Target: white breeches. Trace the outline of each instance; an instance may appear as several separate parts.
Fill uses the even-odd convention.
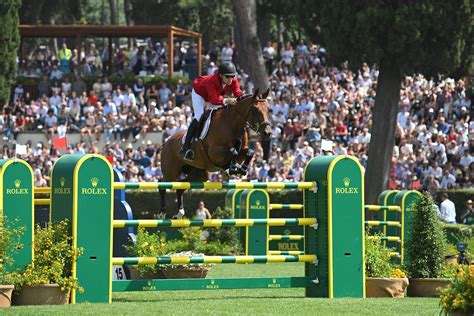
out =
[[[204,113],[205,101],[200,95],[196,93],[194,89],[192,91],[192,104],[194,112],[194,118],[198,120],[199,121],[203,113]]]

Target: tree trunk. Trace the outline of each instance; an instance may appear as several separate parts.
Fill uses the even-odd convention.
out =
[[[384,58],[381,62],[377,86],[375,106],[373,110],[373,126],[371,140],[369,148],[367,168],[365,176],[365,204],[373,204],[377,202],[378,195],[387,188],[395,139],[396,121],[399,108],[401,77],[399,66]]]
[[[132,5],[131,0],[124,0],[124,13],[126,25],[134,25],[135,23],[133,19],[132,12]],[[129,38],[128,39],[128,45],[130,49],[133,45],[133,39]]]
[[[267,77],[263,58],[261,45],[257,36],[256,9],[256,0],[233,0],[233,5],[239,31],[241,41],[239,49],[241,58],[247,60],[246,64],[247,66],[246,70],[255,86],[255,88],[259,88],[262,92],[269,87],[268,77]]]
[[[117,10],[116,1],[114,0],[109,0],[110,12],[110,17],[111,25],[117,25]]]

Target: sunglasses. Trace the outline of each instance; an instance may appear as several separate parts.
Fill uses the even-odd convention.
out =
[[[225,75],[226,78],[233,78],[236,76],[234,75]]]

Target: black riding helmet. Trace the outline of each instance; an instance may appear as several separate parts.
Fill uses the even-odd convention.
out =
[[[220,74],[226,76],[234,76],[237,74],[235,65],[232,62],[228,61],[224,61],[223,63],[219,65],[218,72]]]

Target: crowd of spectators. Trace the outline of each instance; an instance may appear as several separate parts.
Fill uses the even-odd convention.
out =
[[[167,49],[148,40],[145,46],[134,47],[127,52],[117,48],[112,63],[105,59],[106,48],[100,54],[93,44],[83,57],[75,50],[69,50],[65,45],[56,56],[49,48],[32,53],[20,69],[20,74],[35,73],[42,78],[38,86],[38,96],[28,95],[20,84],[14,90],[12,101],[4,110],[0,120],[0,127],[6,141],[2,154],[4,158],[13,156],[12,147],[18,133],[24,131],[44,132],[50,143],[28,144],[28,153],[25,158],[30,161],[35,171],[35,186],[47,186],[52,163],[61,153],[50,146],[51,138],[80,132],[81,142],[67,146],[66,153],[98,153],[115,157],[115,164],[123,173],[127,181],[158,181],[162,175],[160,164],[160,144],[142,141],[147,132],[163,132],[163,139],[186,128],[192,116],[190,95],[193,84],[180,82],[172,86],[165,84],[145,86],[140,78],[133,85],[115,85],[110,83],[106,76],[101,77],[89,88],[81,78],[90,72],[101,73],[107,66],[119,71],[132,71],[136,74],[159,74],[167,63]],[[336,67],[326,64],[327,54],[323,47],[300,40],[294,48],[291,43],[282,44],[280,50],[270,42],[262,49],[272,93],[269,99],[273,132],[269,142],[253,141],[255,156],[249,167],[247,179],[251,181],[301,181],[305,163],[314,156],[321,154],[321,141],[333,141],[333,153],[355,155],[365,167],[371,137],[372,117],[378,74],[378,66],[365,64],[357,71],[351,71],[347,63]],[[434,192],[440,189],[473,188],[474,173],[472,104],[463,81],[446,78],[434,79],[419,74],[403,77],[399,112],[397,118],[396,138],[390,180],[390,187],[404,189],[418,188]],[[234,43],[227,43],[221,47],[215,42],[205,55],[206,73],[212,73],[221,60],[236,60],[237,51]],[[253,90],[253,85],[246,73],[240,68],[238,78],[243,89],[248,92]],[[185,65],[188,58],[197,59],[196,55],[179,46],[178,63]],[[106,145],[98,149],[97,141],[102,138]],[[221,175],[217,173],[210,178],[214,181],[221,180]],[[68,63],[62,61],[69,56]]]

